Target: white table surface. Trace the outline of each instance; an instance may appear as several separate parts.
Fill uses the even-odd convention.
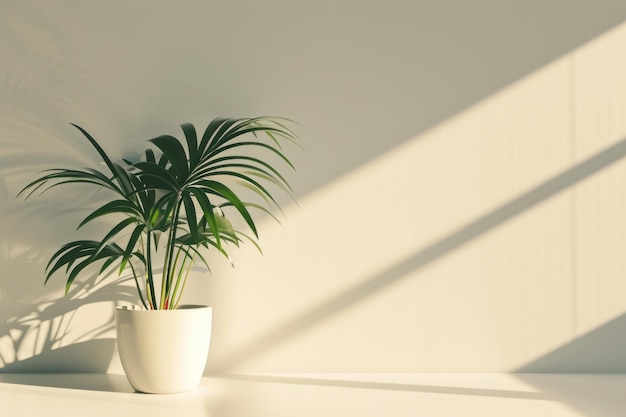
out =
[[[185,394],[154,395],[135,393],[123,375],[105,374],[0,374],[0,407],[3,416],[106,416],[110,417],[141,416],[161,417],[232,416],[252,417],[259,416],[470,416],[513,416],[552,417],[591,416],[595,417],[626,416],[626,374],[326,374],[224,375],[204,378],[197,390]]]

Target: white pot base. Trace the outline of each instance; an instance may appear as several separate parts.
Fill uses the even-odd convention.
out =
[[[139,392],[160,394],[184,392],[195,389],[201,380],[208,354],[210,342],[212,318],[212,307],[191,305],[182,306],[175,310],[134,310],[118,306],[115,311],[118,348],[122,365],[131,386]]]

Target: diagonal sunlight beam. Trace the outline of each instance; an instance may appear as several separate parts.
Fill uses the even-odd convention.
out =
[[[316,306],[286,322],[227,356],[217,364],[210,366],[209,372],[225,372],[232,369],[247,359],[269,349],[285,340],[293,337],[316,325],[335,314],[363,300],[370,295],[408,276],[410,272],[417,270],[443,257],[467,243],[487,233],[504,223],[623,158],[626,154],[626,138],[550,179],[434,243],[427,248],[385,270],[381,271],[370,279]]]
[[[269,349],[285,340],[293,337],[316,325],[335,314],[363,300],[368,296],[408,276],[410,272],[417,270],[443,257],[467,243],[485,234],[513,218],[623,158],[626,154],[626,138],[622,140],[526,192],[452,233],[437,241],[427,248],[380,272],[364,282],[306,311],[232,353],[207,369],[211,372],[225,372],[232,369],[247,359]]]

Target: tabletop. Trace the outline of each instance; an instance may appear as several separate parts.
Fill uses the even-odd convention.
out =
[[[205,376],[196,390],[180,394],[157,395],[136,393],[129,385],[124,375],[110,374],[0,374],[0,405],[7,416],[148,416],[154,417],[167,416],[246,416],[378,416],[494,416],[605,417],[626,415],[626,375],[622,374],[236,374]]]

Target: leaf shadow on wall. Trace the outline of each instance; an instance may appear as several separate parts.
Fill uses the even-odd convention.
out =
[[[27,2],[20,2],[5,8],[0,16],[0,46],[3,51],[3,60],[0,66],[0,138],[2,142],[30,149],[30,154],[13,154],[17,159],[11,164],[16,167],[20,160],[25,160],[27,169],[36,160],[46,161],[46,151],[54,147],[56,158],[84,158],[79,149],[85,149],[87,145],[79,142],[69,143],[63,140],[69,122],[85,123],[97,117],[100,123],[109,123],[113,119],[120,118],[121,111],[111,103],[106,91],[98,90],[103,77],[76,51],[82,40],[68,36],[63,30],[67,23],[59,19],[58,15],[47,12],[45,7]]]
[[[67,295],[63,295],[61,273],[51,278],[49,286],[44,287],[45,266],[51,254],[76,226],[75,221],[87,208],[100,203],[100,196],[86,193],[68,194],[51,193],[56,195],[27,202],[17,201],[6,182],[11,179],[14,167],[24,170],[36,170],[33,165],[18,164],[25,151],[0,157],[0,271],[0,372],[106,372],[115,352],[115,339],[108,333],[114,330],[113,307],[121,302],[133,303],[136,299],[134,286],[128,285],[129,277],[115,278],[105,275],[99,278],[95,272],[78,278]],[[106,311],[105,315],[89,315],[93,308]]]
[[[77,40],[63,36],[62,22],[34,5],[23,3],[5,11],[0,17],[0,42],[6,57],[0,67],[0,204],[0,349],[0,372],[103,372],[107,370],[115,350],[115,339],[107,334],[114,329],[113,306],[120,301],[134,301],[132,287],[127,287],[123,279],[97,281],[95,275],[75,284],[67,295],[63,297],[58,277],[53,277],[49,286],[44,288],[45,265],[48,257],[75,227],[75,220],[85,208],[99,201],[96,195],[66,194],[42,201],[23,203],[15,200],[16,191],[26,184],[27,178],[40,170],[52,166],[82,166],[90,164],[92,154],[80,152],[89,145],[68,134],[67,115],[72,113],[72,120],[89,119],[93,110],[100,108],[107,117],[115,113],[113,108],[106,109],[107,101],[90,86],[97,85],[97,80],[91,68],[74,53]],[[110,316],[85,318],[92,308],[103,304],[108,305]]]
[[[220,359],[218,363],[212,363],[210,359],[207,368],[208,374],[218,374],[230,372],[246,361],[281,344],[286,341],[322,323],[342,311],[366,299],[377,292],[410,276],[412,272],[421,269],[502,225],[508,221],[569,188],[607,167],[623,159],[626,155],[626,138],[614,144],[546,181],[460,228],[424,249],[396,264],[364,280],[359,284],[277,326],[260,337],[244,345],[238,350]]]
[[[95,275],[76,283],[65,296],[43,287],[43,265],[31,258],[32,253],[27,253],[9,259],[3,256],[0,260],[0,267],[5,271],[17,270],[28,275],[16,276],[9,272],[4,274],[0,280],[0,310],[2,318],[0,326],[0,373],[106,372],[115,352],[115,339],[106,334],[114,330],[113,307],[122,301],[131,303],[135,300],[133,287],[126,285],[127,278],[107,279],[97,282]],[[108,305],[109,317],[94,319],[92,327],[76,326],[76,321],[84,322],[91,306]]]
[[[72,390],[95,391],[103,392],[126,393],[135,393],[134,389],[130,386],[125,375],[121,375],[108,373],[99,373],[95,374],[91,373],[72,373],[61,376],[54,374],[47,375],[43,374],[13,373],[11,374],[0,374],[0,382],[8,384],[70,389]]]

